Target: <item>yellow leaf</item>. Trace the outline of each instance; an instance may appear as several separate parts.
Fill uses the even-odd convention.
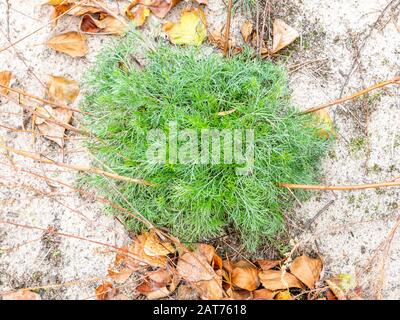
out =
[[[284,291],[282,291],[277,294],[274,299],[277,300],[293,300],[292,296],[288,290]]]
[[[298,32],[293,28],[288,25],[283,21],[279,19],[276,19],[273,24],[273,42],[272,53],[275,53],[279,51],[289,45],[296,40],[299,36]]]
[[[88,45],[87,47],[86,37],[82,34],[78,32],[74,31],[69,31],[71,32],[66,32],[55,36],[48,40],[47,45],[50,48],[60,52],[65,53],[73,57],[82,57],[86,55],[88,51]]]
[[[320,121],[323,127],[320,129],[318,133],[320,137],[328,139],[332,136],[336,135],[334,128],[333,122],[327,110],[323,109],[316,111],[315,114]]]
[[[11,80],[12,73],[9,71],[1,71],[0,74],[0,84],[3,86],[7,86],[8,88]],[[4,95],[5,95],[8,93],[8,89],[0,86],[0,93]]]
[[[179,23],[173,24],[175,23],[168,22],[163,25],[163,29],[168,35],[171,42],[175,44],[199,45],[203,42],[206,37],[207,33],[206,28],[206,18],[203,11],[199,8],[196,8],[188,10],[184,10],[181,15]]]

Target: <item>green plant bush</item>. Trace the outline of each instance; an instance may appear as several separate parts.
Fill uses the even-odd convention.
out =
[[[204,54],[201,48],[194,49],[161,45],[151,49],[137,34],[131,33],[122,40],[113,43],[98,57],[96,65],[86,77],[86,96],[82,107],[87,113],[81,122],[98,138],[88,141],[88,146],[95,157],[109,169],[121,175],[143,179],[153,182],[151,187],[122,182],[117,183],[118,192],[114,192],[105,178],[97,176],[88,176],[84,179],[122,206],[134,208],[157,226],[168,228],[183,241],[189,242],[221,235],[228,226],[234,227],[240,234],[243,242],[249,251],[254,251],[264,240],[271,240],[284,229],[283,213],[293,204],[293,197],[286,189],[278,187],[276,182],[315,183],[318,176],[318,164],[329,142],[320,137],[318,123],[309,116],[298,116],[295,108],[291,106],[283,68],[266,61],[252,59],[250,54],[246,52],[227,60],[217,53]],[[236,174],[237,164],[156,164],[146,160],[146,152],[149,145],[147,138],[148,131],[157,127],[167,133],[169,121],[176,121],[180,129],[194,129],[198,131],[205,128],[230,129],[255,129],[255,161],[253,170],[244,175]],[[129,228],[139,231],[144,226],[134,219],[127,219]],[[229,115],[219,116],[218,111],[237,110]],[[144,67],[139,62],[145,58]]]

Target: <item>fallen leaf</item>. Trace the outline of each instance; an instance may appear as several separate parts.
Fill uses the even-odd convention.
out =
[[[103,9],[95,4],[96,3],[90,3],[90,1],[86,4],[82,4],[77,6],[67,13],[70,15],[77,16],[82,16],[88,14],[93,14],[100,13],[104,12],[104,9]],[[106,5],[103,6],[106,7]]]
[[[224,26],[222,26],[219,30],[215,30],[211,32],[210,33],[208,39],[210,43],[211,43],[221,50],[223,50],[225,45],[225,35],[223,32]],[[243,50],[241,48],[236,46],[235,42],[231,38],[229,39],[228,48],[235,54],[239,53]]]
[[[218,270],[223,268],[223,262],[221,257],[216,254],[213,257],[212,264],[212,268],[213,266],[214,270]]]
[[[243,38],[245,42],[249,42],[248,41],[250,37],[253,32],[253,23],[250,21],[245,21],[241,28],[241,33]]]
[[[146,274],[146,275],[148,278],[150,280],[156,283],[159,287],[165,286],[171,282],[172,278],[171,274],[165,269],[158,269],[160,270],[153,271]]]
[[[279,265],[281,261],[282,260],[273,260],[261,259],[256,261],[259,266],[260,266],[263,271],[269,270]]]
[[[279,19],[276,19],[273,24],[273,40],[272,53],[275,53],[286,47],[296,40],[299,36],[299,33],[293,28],[288,25],[283,21]]]
[[[353,276],[349,274],[340,274],[335,277],[327,280],[326,281],[326,282],[331,290],[338,300],[346,300],[353,297],[352,292],[356,287],[356,282]]]
[[[45,121],[49,119],[53,119],[66,124],[70,124],[72,117],[73,112],[67,109],[59,108],[53,108],[48,105],[36,108],[36,112],[41,116],[34,116],[34,122],[37,127],[42,135],[48,139],[55,142],[62,148],[64,144],[64,139],[65,127],[59,125],[53,122]]]
[[[322,268],[322,262],[320,258],[314,259],[304,255],[298,257],[294,260],[290,266],[290,272],[306,285],[310,289],[315,289],[315,284],[319,279]]]
[[[25,290],[19,290],[17,291],[5,294],[2,295],[2,299],[5,300],[41,300],[41,298],[39,294],[31,291]]]
[[[213,279],[209,280],[205,280],[196,282],[194,286],[198,291],[201,299],[206,300],[218,300],[222,299],[224,292],[222,286],[222,273],[217,271]]]
[[[155,267],[165,268],[167,264],[167,259],[166,255],[148,255],[145,251],[145,246],[149,233],[145,233],[136,237],[133,243],[129,247],[129,252],[134,256],[138,258],[138,265],[149,265]],[[153,250],[156,250],[160,248],[160,246],[156,245],[155,249],[147,247],[147,252],[153,253]],[[162,251],[163,254],[169,251]],[[163,246],[161,250],[165,250]],[[151,241],[147,244],[151,243]]]
[[[155,232],[152,231],[145,234],[144,235],[146,238],[143,249],[144,249],[144,253],[149,256],[165,256],[167,255],[175,252],[175,248],[174,247],[171,243],[167,242],[161,242]]]
[[[323,128],[320,129],[318,133],[321,138],[325,138],[328,139],[331,137],[336,135],[333,122],[330,116],[328,111],[324,109],[322,109],[315,112],[313,113],[316,115],[323,127]]]
[[[48,100],[56,103],[61,105],[65,105],[72,104],[76,99],[79,94],[80,90],[77,81],[68,79],[63,77],[51,75],[47,84]]]
[[[277,300],[293,300],[292,296],[288,290],[284,291],[282,291],[277,294],[274,299]]]
[[[232,290],[230,287],[226,292],[228,296],[232,299],[237,300],[248,300],[253,298],[252,292],[250,292],[246,290]]]
[[[145,6],[140,4],[138,5],[134,2],[130,5],[129,5],[125,11],[125,13],[129,20],[133,21],[136,27],[137,26],[138,27],[143,25],[150,14],[150,9]],[[132,4],[136,4],[133,7]]]
[[[122,284],[126,282],[133,272],[133,270],[129,268],[124,268],[120,270],[115,270],[111,268],[109,268],[108,271],[109,276],[117,283],[120,284]]]
[[[296,277],[291,274],[287,272],[283,272],[280,270],[268,270],[259,272],[259,278],[264,288],[274,291],[278,290],[282,290],[290,288],[302,288],[302,284]]]
[[[229,274],[233,274],[232,273],[234,267],[234,263],[233,265],[232,261],[228,260],[223,260],[223,267]]]
[[[253,299],[260,300],[273,300],[275,295],[276,295],[276,292],[266,289],[259,289],[254,291],[253,292]]]
[[[213,269],[202,254],[196,253],[188,252],[180,256],[177,265],[177,271],[180,276],[185,280],[191,282],[195,282],[214,279],[216,274]]]
[[[98,300],[112,300],[113,298],[117,293],[117,289],[113,288],[113,287],[112,283],[108,282],[104,282],[104,283],[98,286],[95,291],[97,301]]]
[[[88,51],[88,45],[87,47],[86,37],[81,33],[74,31],[70,31],[57,35],[53,37],[46,43],[48,47],[55,50],[60,52],[65,53],[73,57],[82,57],[86,55]]]
[[[217,113],[218,116],[225,116],[233,113],[237,111],[236,110],[235,108],[225,111],[222,111]]]
[[[166,32],[171,42],[175,44],[199,45],[203,42],[207,35],[206,24],[206,18],[204,13],[201,8],[194,8],[192,9],[186,9],[182,11],[179,23],[166,22],[163,26],[163,31]]]
[[[256,290],[259,286],[260,285],[260,281],[258,275],[258,271],[256,268],[252,267],[235,267],[232,272],[231,278],[232,284],[239,288],[244,289],[250,291]]]
[[[57,18],[66,12],[71,8],[71,5],[69,4],[61,4],[54,6],[53,12],[51,16],[51,20],[54,20],[53,25],[54,28],[57,25],[58,21],[58,19]]]
[[[146,294],[146,297],[150,300],[155,300],[159,299],[164,298],[170,295],[171,292],[169,291],[167,287],[164,287],[157,289]]]
[[[196,1],[199,5],[204,4],[204,5],[208,5],[208,0],[196,0]]]
[[[150,9],[153,14],[160,18],[164,18],[173,7],[181,1],[182,0],[137,0],[137,4],[141,4],[145,6]]]
[[[83,15],[80,25],[80,29],[82,32],[89,33],[113,34],[120,34],[124,33],[126,27],[121,21],[111,16],[107,16],[101,20],[97,20],[90,15]]]
[[[196,245],[194,252],[203,255],[206,259],[206,260],[210,265],[212,262],[215,254],[215,250],[213,246],[206,244],[204,244],[200,243]]]
[[[11,79],[12,73],[9,71],[1,71],[0,74],[0,83],[2,86],[6,86],[9,87]],[[8,95],[7,94],[9,90],[0,86],[0,93],[4,95]]]
[[[176,299],[179,300],[197,300],[199,299],[199,295],[197,291],[190,285],[180,285],[178,288],[176,295]]]

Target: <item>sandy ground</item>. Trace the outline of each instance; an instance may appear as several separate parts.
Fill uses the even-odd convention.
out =
[[[348,1],[295,0],[291,1],[279,1],[273,14],[285,20],[301,33],[301,39],[282,53],[282,59],[291,68],[290,81],[293,92],[293,101],[303,109],[324,103],[399,74],[400,66],[400,26],[398,1],[380,0]],[[316,193],[310,201],[298,204],[289,224],[294,243],[299,242],[304,249],[317,251],[325,260],[324,277],[345,272],[360,275],[366,287],[365,295],[375,297],[380,285],[379,280],[383,279],[383,297],[397,299],[400,295],[399,267],[400,257],[399,235],[395,234],[391,241],[387,241],[399,212],[399,188],[381,190]],[[0,219],[43,228],[50,227],[94,241],[120,246],[128,239],[120,222],[103,213],[100,205],[90,197],[83,197],[56,183],[47,183],[26,172],[31,171],[74,185],[76,174],[44,165],[2,151],[0,157]],[[92,299],[99,278],[106,276],[108,265],[114,256],[104,246],[67,237],[50,236],[41,231],[0,224],[0,293],[17,288],[42,286],[65,283],[61,288],[56,286],[42,289],[40,293],[44,299]],[[324,161],[321,171],[324,184],[357,184],[395,179],[400,176],[400,137],[399,88],[390,88],[330,110],[339,136],[334,149]],[[9,50],[0,53],[0,70],[11,70],[13,74],[12,86],[42,96],[44,91],[42,84],[49,73],[80,81],[107,37],[103,36],[89,36],[89,54],[84,58],[74,59],[41,46],[54,33],[77,29],[77,19],[65,18],[54,31],[48,26]],[[42,1],[0,0],[0,48],[8,45],[7,35],[14,41],[45,24],[50,15],[50,8],[39,6]],[[91,159],[79,145],[79,136],[69,132],[64,153],[52,143],[40,137],[33,140],[31,133],[12,132],[5,127],[0,127],[0,140],[17,149],[34,151],[51,158],[75,164],[89,164]],[[29,118],[16,105],[0,97],[0,125],[22,129],[30,128]],[[211,30],[224,24],[225,14],[222,1],[211,1],[207,13]],[[147,23],[148,33],[156,36],[159,32],[160,21],[153,17]],[[182,3],[167,18],[174,20],[186,3]],[[242,19],[235,19],[232,32],[237,36]],[[391,245],[381,250],[377,250],[382,243]],[[370,273],[363,269],[370,265],[374,268]],[[394,6],[381,13],[390,2]],[[118,1],[124,9],[124,1]]]

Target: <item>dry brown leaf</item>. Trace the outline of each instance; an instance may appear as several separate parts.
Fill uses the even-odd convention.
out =
[[[223,25],[219,30],[215,30],[210,32],[208,39],[210,43],[214,45],[221,50],[225,49],[224,48],[225,42],[225,35],[223,31],[224,27]],[[229,39],[228,48],[235,54],[239,54],[242,50],[241,48],[236,46],[235,42],[231,38]]]
[[[326,280],[326,282],[331,290],[338,300],[356,299],[360,298],[358,296],[354,294],[354,290],[356,287],[356,282],[353,276],[349,274],[339,274],[339,275],[333,278]]]
[[[260,285],[260,281],[258,275],[258,271],[256,268],[252,267],[235,267],[232,272],[231,278],[232,284],[239,288],[244,289],[250,291],[256,290],[259,286]]]
[[[177,290],[176,297],[177,300],[197,300],[199,299],[199,295],[197,291],[190,285],[180,285]]]
[[[136,27],[137,26],[138,27],[143,25],[150,14],[150,9],[145,6],[140,4],[132,6],[133,2],[125,11],[125,13],[129,20],[133,21]]]
[[[212,263],[212,267],[216,270],[219,270],[223,268],[223,262],[221,257],[216,254],[213,257]]]
[[[206,244],[204,244],[200,243],[196,245],[194,252],[203,255],[206,259],[206,260],[210,265],[212,262],[215,254],[215,250],[213,246]]]
[[[175,249],[173,245],[169,242],[161,242],[161,241],[153,230],[149,232],[144,234],[146,238],[143,249],[144,249],[144,253],[149,256],[165,256],[167,255],[175,252]]]
[[[233,274],[232,273],[234,267],[234,263],[233,265],[232,261],[228,260],[223,260],[223,267],[229,274]]]
[[[70,15],[77,16],[82,16],[88,14],[93,14],[105,12],[103,11],[105,10],[95,4],[88,2],[90,3],[79,5],[77,6],[67,13]],[[106,7],[106,5],[103,6]]]
[[[53,12],[51,16],[51,20],[55,20],[53,23],[53,27],[57,26],[58,20],[57,18],[66,12],[71,8],[71,5],[69,4],[61,4],[59,5],[54,6]]]
[[[167,259],[166,255],[153,256],[146,253],[144,249],[149,233],[145,233],[145,234],[137,236],[132,245],[129,246],[129,252],[133,254],[134,256],[138,257],[138,265],[145,265],[147,264],[154,267],[158,267],[165,268],[167,264]],[[147,248],[147,252],[153,252],[151,248]],[[155,251],[159,247],[157,244]]]
[[[104,283],[97,287],[95,291],[97,301],[98,300],[112,300],[117,293],[117,289],[113,288],[113,287],[112,283],[108,282],[104,282]]]
[[[71,104],[75,101],[78,96],[80,91],[78,83],[74,80],[67,79],[63,77],[51,75],[47,84],[48,100],[56,103],[62,105],[67,105]]]
[[[314,259],[304,255],[298,257],[294,260],[290,266],[290,270],[292,274],[305,284],[308,288],[313,289],[315,288],[315,284],[319,279],[322,268],[322,262],[320,258]]]
[[[1,71],[0,74],[0,83],[1,85],[9,87],[11,79],[12,73],[13,72],[7,71]],[[4,95],[8,95],[7,94],[9,90],[6,88],[0,87],[0,93]]]
[[[157,283],[158,286],[161,287],[165,286],[171,282],[172,278],[172,277],[171,273],[164,269],[158,269],[160,270],[153,271],[146,274],[149,280],[153,281],[153,282]]]
[[[206,16],[201,8],[194,8],[190,9],[184,9],[181,14],[180,21],[177,23],[167,22],[163,24],[163,31],[167,33],[170,41],[175,44],[195,45],[196,46],[201,45],[207,35],[206,22]]]
[[[219,300],[223,298],[224,292],[224,291],[222,287],[222,274],[222,270],[218,270],[215,274],[214,278],[210,280],[206,280],[195,282],[194,286],[198,291],[200,295],[200,298],[204,300]]]
[[[133,272],[133,270],[129,268],[124,268],[120,270],[115,270],[111,268],[109,268],[108,271],[109,276],[117,283],[120,284],[122,284],[126,282]]]
[[[160,18],[164,18],[173,7],[181,1],[182,0],[137,0],[137,4],[141,4],[145,6],[150,9],[153,14]]]
[[[208,5],[208,0],[196,0],[196,2],[200,5],[205,4],[203,5]]]
[[[150,300],[155,300],[159,299],[164,298],[170,295],[171,293],[167,287],[163,287],[158,289],[157,289],[146,294],[146,297]]]
[[[226,292],[229,298],[230,298],[234,300],[248,300],[253,298],[252,292],[250,292],[246,290],[232,290],[230,287]]]
[[[291,274],[287,272],[283,272],[279,270],[268,270],[259,272],[259,278],[264,288],[274,291],[279,290],[284,290],[290,288],[302,288],[302,284],[296,277]]]
[[[53,122],[47,121],[45,120],[50,119],[55,119],[63,123],[68,124],[71,122],[73,112],[69,110],[61,108],[53,108],[48,105],[36,108],[37,113],[41,116],[34,116],[34,122],[37,127],[42,135],[48,139],[57,143],[62,148],[64,144],[64,139],[65,127],[59,125]]]
[[[286,47],[296,40],[299,36],[299,33],[293,28],[288,25],[283,21],[279,19],[276,19],[273,24],[273,40],[272,53],[275,53]]]
[[[66,32],[55,36],[48,40],[46,44],[50,48],[55,50],[69,55],[73,57],[82,57],[86,55],[88,51],[88,48],[86,38],[82,33],[74,31],[69,31],[71,32]]]
[[[213,269],[202,254],[197,253],[187,252],[180,256],[177,265],[177,271],[180,276],[185,280],[191,282],[196,282],[205,280],[205,281],[209,280],[214,279],[216,274]]]
[[[281,261],[282,260],[273,260],[261,259],[256,261],[259,266],[260,266],[263,271],[269,270],[279,265]]]
[[[5,300],[41,300],[41,298],[39,294],[31,291],[25,290],[19,290],[17,291],[1,295],[2,299]]]
[[[249,42],[248,41],[250,37],[253,32],[253,23],[250,21],[245,21],[241,28],[241,33],[243,38],[245,42]]]
[[[274,299],[277,300],[293,300],[293,298],[289,291],[287,290],[283,291],[282,291],[277,294]]]
[[[260,300],[273,300],[276,294],[276,292],[266,289],[260,289],[253,291],[253,299]]]
[[[90,15],[83,15],[80,25],[80,29],[82,32],[89,33],[113,34],[122,34],[125,30],[125,25],[119,20],[114,17],[110,16],[105,16],[102,20],[98,20],[94,18]]]

